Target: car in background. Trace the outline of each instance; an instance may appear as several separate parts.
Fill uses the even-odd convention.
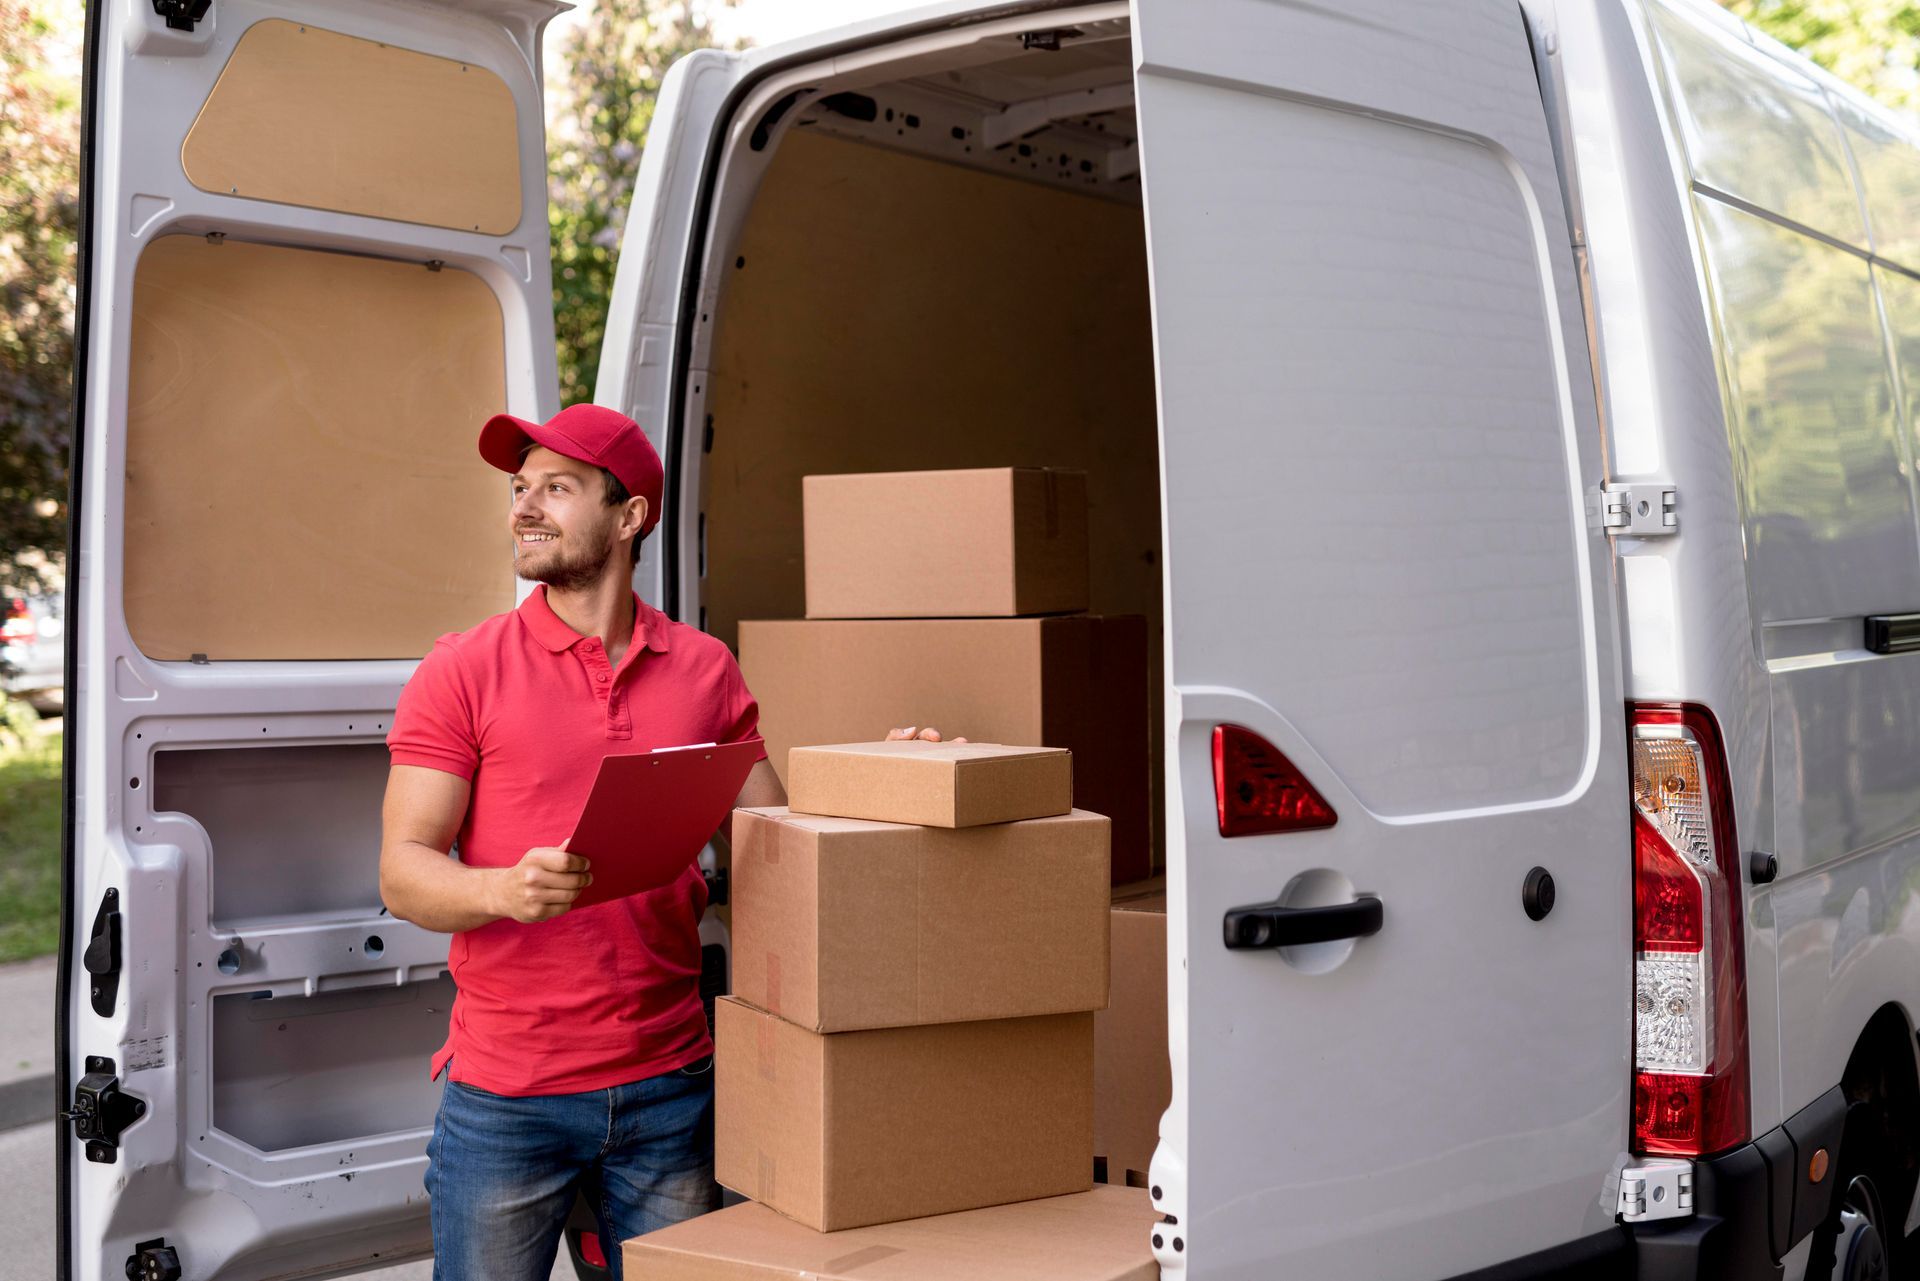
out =
[[[64,708],[64,604],[61,595],[26,595],[9,592],[0,598],[5,613],[0,616],[0,687],[8,697],[21,699],[43,715],[58,715]]]

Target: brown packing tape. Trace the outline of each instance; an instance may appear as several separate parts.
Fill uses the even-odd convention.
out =
[[[783,1007],[782,988],[782,963],[780,954],[770,951],[766,957],[766,971],[765,998],[767,1011],[779,1016],[782,1012]]]
[[[776,1159],[764,1150],[757,1148],[757,1188],[753,1199],[765,1202],[773,1200],[776,1195]]]
[[[756,1036],[758,1069],[762,1078],[768,1081],[777,1080],[776,1071],[777,1050],[775,1036],[776,1024],[771,1020],[757,1020]]]

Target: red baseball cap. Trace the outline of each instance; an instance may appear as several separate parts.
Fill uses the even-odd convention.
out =
[[[487,463],[511,475],[520,471],[522,452],[530,442],[613,472],[632,496],[646,498],[647,514],[640,536],[650,533],[659,519],[665,472],[659,456],[636,422],[610,408],[585,403],[567,407],[541,425],[506,414],[492,416],[483,427],[478,440],[479,453]]]

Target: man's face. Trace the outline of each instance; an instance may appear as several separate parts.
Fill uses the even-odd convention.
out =
[[[512,480],[513,503],[509,522],[514,540],[514,570],[519,577],[565,590],[584,587],[598,580],[608,564],[615,545],[622,509],[606,502],[606,481],[596,467],[536,445],[527,455]]]

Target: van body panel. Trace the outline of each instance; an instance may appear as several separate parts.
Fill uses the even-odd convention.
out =
[[[1645,701],[1693,701],[1711,708],[1719,724],[1732,787],[1736,834],[1742,850],[1775,849],[1771,697],[1749,590],[1744,522],[1725,418],[1718,340],[1704,307],[1705,270],[1692,220],[1690,187],[1677,133],[1665,108],[1661,74],[1643,7],[1634,0],[1606,0],[1600,3],[1556,6],[1557,65],[1565,81],[1571,159],[1580,176],[1581,224],[1586,244],[1612,480],[1675,484],[1679,529],[1671,538],[1614,540],[1625,600],[1622,622],[1630,698]],[[1748,886],[1745,904],[1751,1092],[1755,1133],[1779,1124],[1796,1107],[1781,1105],[1778,1009],[1770,887]],[[1701,5],[1689,17],[1739,34],[1743,26],[1715,6]]]
[[[429,604],[436,588],[424,583],[408,599],[417,629],[399,646],[354,627],[390,585],[379,557],[357,560],[398,521],[381,504],[445,503],[444,532],[476,514],[470,509],[498,484],[503,521],[460,568],[500,608],[512,603],[504,486],[473,455],[470,409],[407,399],[476,370],[491,406],[539,419],[555,409],[539,30],[559,6],[520,0],[474,5],[221,1],[190,30],[168,28],[150,4],[90,7],[80,387],[69,587],[68,809],[59,1070],[68,1096],[89,1071],[105,1071],[146,1107],[120,1135],[109,1163],[61,1137],[58,1249],[63,1278],[126,1277],[137,1245],[162,1238],[205,1281],[325,1272],[425,1254],[429,1242],[421,1173],[438,1087],[426,1081],[427,1057],[445,1039],[447,938],[383,916],[370,852],[377,849],[383,745],[395,698],[433,634],[471,625],[468,601]],[[197,187],[182,167],[182,146],[239,42],[264,21],[294,47],[310,32],[330,44],[332,61],[422,68],[436,83],[457,85],[467,66],[506,87],[509,104],[494,100],[487,185],[518,187],[518,207],[488,215],[498,234],[369,215],[367,207],[405,214],[407,202],[353,185],[383,172],[411,176],[465,163],[458,154],[418,154],[418,167],[345,151],[334,161],[336,187],[303,188],[304,205]],[[270,606],[203,562],[198,612],[170,607],[165,661],[143,654],[129,625],[129,602],[151,598],[150,530],[130,522],[130,486],[161,485],[178,506],[198,484],[203,536],[246,547],[299,588],[274,607],[308,620],[241,663],[194,632],[244,635],[248,610]],[[287,449],[260,448],[245,477],[181,474],[152,449],[136,469],[129,435],[146,427],[195,438],[204,460],[276,432],[299,432]],[[287,332],[325,341],[283,342],[250,378],[219,361],[283,280]],[[231,296],[220,272],[177,281],[140,273],[143,255],[156,246],[234,256]],[[462,306],[456,340],[430,325],[364,352],[395,321],[378,300]],[[120,966],[111,976],[82,971],[78,957],[116,904]],[[447,415],[430,443],[389,449],[409,431],[381,427]],[[173,412],[215,378],[234,389],[182,418]],[[330,398],[344,385],[359,388],[357,416],[341,422]],[[233,142],[235,163],[259,165],[258,138]],[[330,440],[345,451],[317,468],[309,451]],[[386,564],[404,577],[404,539],[386,548]],[[395,142],[404,150],[439,136],[430,128]],[[309,501],[314,486],[331,491],[325,513]],[[511,180],[502,180],[497,155],[513,153]]]
[[[1170,1008],[1175,1088],[1151,1176],[1158,1208],[1179,1222],[1156,1253],[1164,1271],[1210,1277],[1311,1274],[1444,1277],[1522,1257],[1603,1230],[1613,1218],[1602,1192],[1625,1145],[1631,1058],[1628,786],[1609,546],[1587,519],[1585,493],[1604,473],[1567,219],[1525,25],[1512,5],[1297,10],[1226,0],[1199,6],[1140,2],[1134,39],[1164,457],[1168,633]],[[1294,762],[1340,816],[1331,829],[1223,840],[1217,827],[1210,738],[1223,722],[1254,729]],[[1377,895],[1385,917],[1378,935],[1277,954],[1222,946],[1223,913],[1269,900],[1315,905]],[[1521,884],[1534,865],[1555,876],[1559,904],[1538,923],[1523,911]]]
[[[1839,1083],[1868,1019],[1891,1002],[1911,1025],[1916,926],[1909,872],[1920,851],[1920,811],[1913,784],[1920,674],[1910,656],[1865,650],[1862,616],[1916,609],[1913,395],[1904,362],[1914,321],[1905,276],[1882,265],[1880,247],[1906,254],[1909,177],[1920,165],[1911,127],[1803,58],[1702,3],[1655,0],[1562,12],[1577,165],[1620,177],[1585,187],[1598,319],[1616,435],[1635,472],[1677,484],[1682,534],[1663,543],[1621,541],[1624,577],[1651,587],[1627,593],[1631,695],[1691,699],[1713,706],[1725,732],[1741,849],[1775,854],[1779,879],[1745,891],[1753,1133],[1768,1130]],[[1911,1227],[1912,1209],[1900,1205],[1890,1216]],[[1631,562],[1664,560],[1657,576]]]

